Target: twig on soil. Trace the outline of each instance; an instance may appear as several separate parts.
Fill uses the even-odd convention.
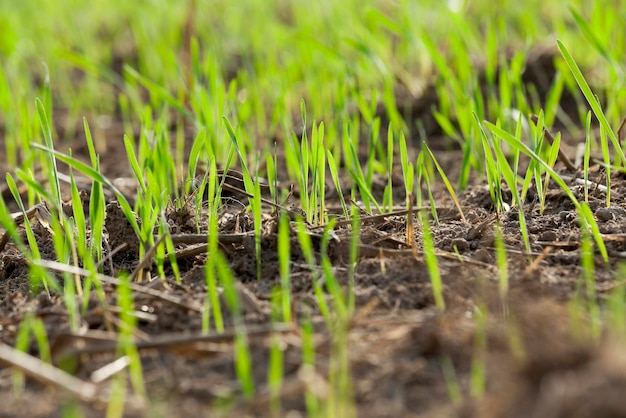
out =
[[[112,352],[116,351],[119,345],[116,335],[106,334],[90,331],[85,334],[64,333],[58,336],[57,346],[66,347],[70,344],[71,348],[56,349],[55,362],[66,358],[79,355]],[[138,350],[147,349],[174,349],[199,343],[226,343],[234,341],[238,331],[231,329],[221,333],[173,334],[161,334],[148,341],[135,341],[134,345]],[[257,337],[275,333],[288,333],[297,331],[292,324],[284,323],[277,323],[252,326],[247,326],[245,330],[247,337]]]
[[[209,238],[208,234],[176,234],[171,236],[172,242],[175,244],[192,244],[207,243]],[[252,237],[255,235],[252,233],[244,233],[242,234],[219,234],[218,239],[219,243],[224,244],[231,244],[240,243],[247,237]]]
[[[191,258],[204,253],[208,252],[208,234],[178,234],[170,236],[174,244],[199,244],[175,251],[175,256],[177,260]],[[218,242],[223,245],[230,244],[235,244],[242,243],[246,237],[254,237],[254,233],[245,233],[241,234],[218,234]]]
[[[41,383],[61,388],[85,401],[93,401],[98,399],[100,390],[95,384],[79,379],[54,366],[43,361],[35,357],[15,349],[6,344],[0,342],[0,363],[13,367],[20,370],[29,377]]]
[[[421,256],[425,255],[423,251],[415,251],[411,249],[394,249],[382,248],[360,243],[359,247],[359,257],[378,257],[382,252],[382,255],[390,257],[399,256],[414,256],[414,254]],[[436,250],[436,256],[450,260],[457,261],[478,266],[486,269],[493,268],[491,264],[475,260],[457,253],[449,252],[441,250]]]
[[[548,245],[539,256],[525,269],[522,279],[526,279],[530,277],[537,269],[542,261],[551,253],[554,247]]]
[[[152,296],[175,305],[190,310],[202,313],[204,311],[203,307],[192,303],[185,303],[182,298],[180,298],[131,282],[127,285],[134,291]],[[34,260],[33,262],[40,266],[53,270],[71,273],[72,274],[78,274],[85,277],[93,274],[93,272],[77,267],[49,260]],[[96,278],[102,282],[115,285],[119,285],[123,282],[119,279],[101,274],[96,274]]]
[[[106,365],[95,371],[90,375],[90,379],[93,383],[98,384],[108,379],[119,372],[123,370],[129,366],[131,362],[129,356],[123,356]]]
[[[373,222],[377,222],[386,218],[394,216],[401,216],[406,215],[409,213],[418,213],[419,211],[430,210],[431,208],[426,206],[422,206],[417,208],[400,210],[392,212],[373,215],[366,215],[361,218],[361,224]],[[335,226],[339,226],[348,225],[352,224],[353,220],[351,218],[346,220],[338,221],[334,223]],[[322,224],[324,225],[313,226],[312,229],[322,229],[326,228],[329,224]]]
[[[152,260],[152,256],[155,252],[157,248],[164,240],[166,236],[164,233],[162,236],[157,239],[155,243],[145,254],[143,258],[133,272],[130,277],[131,282],[142,281],[137,279],[141,279],[143,270],[150,264]]]

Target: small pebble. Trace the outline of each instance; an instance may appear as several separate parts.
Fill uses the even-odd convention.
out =
[[[451,246],[452,248],[456,247],[457,250],[461,253],[465,252],[469,248],[469,244],[466,239],[462,238],[454,238],[451,242]]]
[[[543,231],[539,236],[539,241],[549,242],[553,242],[557,241],[557,234],[553,231],[548,230],[550,231]]]
[[[489,251],[484,248],[480,248],[474,253],[473,258],[476,261],[487,263],[491,263],[491,256],[489,252]]]
[[[615,215],[612,209],[604,207],[600,207],[595,211],[595,215],[598,221],[609,221],[615,219]]]

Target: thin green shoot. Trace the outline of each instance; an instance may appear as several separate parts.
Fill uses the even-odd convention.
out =
[[[441,275],[437,258],[436,251],[428,217],[421,210],[419,213],[420,223],[422,230],[422,240],[424,259],[429,275],[436,307],[441,311],[445,311],[445,301],[443,295],[443,288]]]
[[[209,198],[208,205],[208,220],[209,224],[208,233],[208,257],[204,267],[205,271],[205,279],[208,290],[203,314],[202,327],[204,333],[208,332],[210,328],[210,314],[212,311],[216,332],[223,333],[225,328],[220,303],[214,254],[219,251],[217,236],[219,235],[217,210],[219,203],[215,190],[217,187],[217,172],[216,163],[214,158],[210,158],[209,164],[208,187],[208,194]]]
[[[349,213],[339,180],[338,169],[337,163],[330,149],[326,149],[327,156],[327,160],[331,177],[335,186],[343,211],[345,220],[350,218]]]
[[[6,177],[7,185],[24,218],[24,225],[28,244],[30,251],[24,254],[29,258],[34,260],[41,259],[41,255],[36,238],[31,225],[20,195],[13,177],[7,173]],[[42,284],[49,296],[51,288],[56,291],[60,291],[60,285],[55,281],[46,280],[46,275],[42,276],[33,274],[30,279],[31,283],[30,284],[32,289],[38,289]],[[43,281],[39,283],[39,279],[43,279]]]
[[[496,259],[496,263],[498,271],[498,286],[501,302],[504,306],[509,290],[509,277],[507,256],[503,234],[501,225],[497,224],[494,230],[494,242]]]
[[[253,181],[246,162],[245,148],[241,146],[240,141],[232,126],[226,117],[222,118],[228,134],[235,149],[239,156],[242,170],[244,185],[247,193],[254,197],[249,201],[253,214],[255,234],[255,247],[257,274],[257,278],[261,279],[261,224],[262,220],[261,211],[261,200],[260,185],[258,181]]]
[[[290,273],[290,258],[291,238],[289,220],[288,216],[285,214],[281,214],[279,221],[278,234],[278,255],[281,284],[280,290],[282,318],[285,323],[290,323],[292,319],[291,310],[291,301],[290,296],[291,292]]]
[[[426,143],[422,143],[422,147],[426,150],[432,160],[446,187],[456,207],[459,212],[462,222],[466,223],[467,222],[460,204],[453,186],[448,179],[443,169],[440,165],[432,152]]]
[[[408,155],[406,142],[405,135],[401,132],[399,141],[400,143],[400,150],[401,164],[404,182],[405,190],[405,195],[406,207],[408,208],[410,201],[410,196],[412,195],[414,186],[414,175],[415,171],[412,163],[408,161]]]
[[[568,7],[578,26],[584,35],[591,44],[610,65],[610,69],[618,76],[623,76],[623,69],[621,64],[615,61],[611,55],[611,54],[598,35],[594,30],[574,8],[571,6]]]
[[[618,158],[618,166],[622,166],[626,165],[626,157],[625,157],[617,136],[610,125],[597,98],[593,93],[581,71],[571,55],[565,46],[561,42],[557,40],[557,44],[559,49],[575,79],[592,110],[594,114],[609,137],[614,147],[614,150]]]
[[[605,174],[606,182],[606,194],[605,203],[606,207],[610,207],[611,203],[611,158],[610,153],[608,147],[608,143],[605,132],[602,126],[600,126],[600,141],[603,159],[604,165]]]
[[[48,175],[51,181],[52,195],[54,198],[53,202],[56,207],[61,207],[61,195],[56,160],[51,153],[46,154]],[[44,136],[46,147],[52,150],[53,146],[52,134],[50,122],[48,118],[48,114],[51,110],[51,105],[46,106],[38,99],[36,99],[36,104],[41,126]],[[46,111],[46,107],[48,107],[48,112]]]
[[[143,377],[141,358],[138,350],[134,342],[134,336],[137,325],[137,318],[135,313],[133,292],[130,285],[130,276],[126,274],[122,274],[119,278],[117,289],[117,303],[120,310],[119,317],[120,321],[118,347],[118,355],[126,355],[130,358],[129,369],[130,378],[134,391],[140,396],[145,397],[146,393]]]
[[[448,395],[451,401],[455,404],[459,404],[463,399],[462,391],[461,390],[458,377],[456,373],[454,365],[449,355],[443,355],[439,357],[439,362],[445,382]]]
[[[560,132],[555,136],[553,144],[550,147],[550,149],[547,164],[552,168],[553,168],[557,160],[559,153],[560,144],[561,136]],[[551,176],[549,172],[545,173],[544,181],[543,192],[540,196],[540,214],[543,215],[545,207],[545,203],[548,189],[549,183]]]
[[[418,156],[415,167],[418,187],[417,188],[416,198],[418,207],[423,207],[422,186],[422,180],[428,194],[428,201],[431,211],[431,213],[436,225],[439,225],[439,221],[434,197],[432,191],[430,178],[432,171],[432,160],[425,157],[425,153],[421,151]],[[411,222],[413,214],[410,211],[407,215],[407,219]],[[407,241],[411,241],[408,238]]]
[[[328,324],[331,324],[330,310],[326,301],[324,292],[320,284],[319,275],[317,268],[318,264],[314,253],[312,241],[307,229],[306,225],[303,219],[296,219],[296,230],[299,243],[306,262],[312,270],[312,279],[313,289],[320,312]]]
[[[232,316],[235,332],[235,352],[234,357],[236,373],[241,384],[244,396],[248,399],[252,398],[255,392],[254,379],[252,373],[252,359],[250,353],[248,339],[243,318],[243,308],[240,301],[236,283],[233,273],[229,266],[228,261],[221,251],[217,251],[212,255],[215,259],[215,267],[224,291],[224,297]]]
[[[473,399],[481,399],[485,393],[486,385],[486,362],[487,340],[487,307],[483,304],[479,304],[474,308],[473,315],[476,326],[473,343],[474,347],[470,375],[470,393]]]
[[[384,194],[383,205],[389,212],[393,211],[393,180],[392,182],[393,174],[394,150],[394,139],[392,127],[391,122],[388,126],[387,143],[387,184],[385,188]]]
[[[382,213],[382,209],[372,194],[370,188],[364,175],[359,161],[357,151],[352,141],[349,141],[349,152],[351,157],[352,163],[350,170],[350,174],[353,180],[358,186],[361,193],[361,197],[366,211],[371,214],[371,205],[373,203],[379,213]]]
[[[357,261],[359,253],[360,236],[361,226],[361,221],[359,209],[353,205],[352,208],[352,221],[351,225],[352,231],[350,242],[350,251],[348,277],[349,286],[348,297],[348,312],[352,315],[355,310],[355,277]],[[408,216],[412,216],[410,212]]]
[[[589,200],[589,182],[588,178],[589,172],[589,165],[591,154],[591,145],[593,140],[591,128],[591,111],[589,111],[586,118],[585,129],[586,134],[585,137],[585,150],[583,158],[583,169],[584,191],[584,200],[587,204]]]
[[[317,395],[318,391],[315,390],[317,377],[315,367],[315,361],[316,357],[315,348],[315,334],[310,312],[305,311],[301,326],[302,340],[302,365],[299,374],[304,381],[306,386],[305,395],[305,402],[308,415],[312,417],[319,416],[321,407]]]
[[[506,205],[503,200],[501,186],[501,172],[503,165],[508,165],[505,158],[505,163],[496,160],[493,155],[491,146],[484,130],[481,125],[477,115],[475,114],[476,121],[480,129],[482,146],[484,155],[486,175],[489,187],[490,195],[497,213],[507,210]],[[500,148],[495,140],[493,143],[496,155]],[[516,184],[514,183],[514,187],[512,190],[516,189]]]
[[[284,360],[283,349],[284,343],[283,339],[279,333],[276,333],[271,336],[271,342],[269,354],[267,383],[270,395],[270,409],[273,415],[280,416],[281,405],[280,392],[283,385],[284,375]],[[284,295],[282,295],[283,291],[278,288],[274,288],[272,294],[272,304],[271,319],[274,324],[280,321],[284,311],[283,304]]]
[[[626,277],[626,264],[618,264],[615,276],[615,285],[609,296],[607,304],[606,324],[608,329],[614,334],[622,337],[626,331],[626,285],[625,281]]]
[[[321,264],[324,277],[324,281],[326,288],[332,297],[334,310],[340,321],[346,320],[349,317],[350,313],[348,309],[345,296],[341,287],[337,281],[333,266],[328,254],[328,248],[331,240],[335,235],[334,230],[335,221],[331,220],[324,229],[320,246]]]
[[[591,337],[596,340],[600,338],[602,330],[602,321],[600,307],[597,298],[596,290],[595,267],[593,244],[591,234],[584,228],[581,235],[580,251],[581,273],[585,290],[585,304],[587,308],[590,319],[590,327]]]

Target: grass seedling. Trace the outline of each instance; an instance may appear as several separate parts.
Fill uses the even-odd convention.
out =
[[[497,160],[496,160],[502,175],[512,194],[513,202],[518,210],[518,216],[520,228],[526,252],[530,254],[531,249],[530,244],[530,240],[526,224],[526,218],[524,213],[523,202],[518,191],[517,176],[509,164],[509,163],[497,141],[492,141],[493,145]],[[480,125],[481,134],[486,138],[486,134]],[[529,178],[528,174],[526,177]]]
[[[281,284],[280,288],[282,320],[287,323],[291,322],[291,300],[290,296],[291,292],[290,277],[290,253],[291,242],[289,219],[286,214],[282,214],[279,219],[278,240],[278,255],[280,272]]]
[[[28,244],[29,251],[25,253],[30,260],[36,260],[41,258],[41,254],[29,219],[13,178],[9,173],[6,177],[7,184],[23,216],[23,223],[25,228]],[[56,280],[51,279],[48,274],[45,274],[43,269],[33,266],[30,283],[32,289],[37,289],[42,285],[49,295],[51,290],[60,291],[60,287]]]
[[[414,183],[414,172],[415,174],[413,163],[408,161],[408,155],[406,142],[405,135],[401,132],[399,141],[400,145],[400,151],[401,165],[404,182],[405,190],[405,198],[407,209],[409,204],[410,199],[409,196],[413,193]]]
[[[473,345],[474,347],[471,367],[470,384],[470,393],[473,398],[477,399],[481,399],[485,393],[486,383],[486,363],[487,341],[487,308],[483,304],[479,304],[474,309],[473,316],[475,320],[476,326]]]
[[[619,336],[623,336],[626,331],[626,285],[625,281],[626,275],[626,264],[620,264],[615,275],[616,283],[613,290],[610,294],[606,311],[606,321],[611,332]]]
[[[302,130],[302,135],[299,149],[300,153],[293,152],[298,149],[297,145],[298,141],[294,134],[292,137],[294,144],[293,150],[290,154],[294,154],[300,156],[297,159],[300,169],[299,175],[297,176],[300,188],[301,200],[301,206],[306,214],[306,219],[308,223],[312,223],[314,212],[310,211],[311,203],[310,205],[309,180],[310,166],[309,162],[310,156],[310,151],[308,143],[306,115],[306,105],[303,99],[301,102]]]
[[[560,132],[555,136],[553,144],[549,148],[549,153],[547,163],[551,169],[555,164],[559,154],[561,136]],[[540,197],[540,214],[544,213],[546,199],[549,183],[551,176],[547,171],[544,177],[543,191]]]
[[[249,349],[248,340],[243,315],[243,309],[240,301],[235,279],[225,256],[219,250],[212,255],[215,259],[215,267],[224,290],[224,295],[226,303],[232,314],[232,318],[235,330],[235,367],[237,375],[242,386],[243,393],[246,398],[251,399],[255,392],[254,379],[252,373],[252,361]]]
[[[480,127],[482,146],[484,154],[486,175],[487,180],[489,187],[490,196],[495,208],[496,212],[499,213],[506,211],[506,204],[503,200],[501,186],[501,171],[503,164],[497,161],[492,152],[492,149],[486,134],[480,125],[477,114],[476,116],[475,116]],[[499,148],[497,144],[493,144],[497,151]]]
[[[597,298],[596,292],[595,265],[593,245],[593,241],[589,232],[584,228],[581,235],[580,259],[581,265],[581,272],[585,293],[585,303],[590,320],[591,334],[592,338],[598,340],[601,334],[601,330],[602,322],[600,309]]]
[[[420,225],[422,229],[422,240],[424,259],[429,275],[436,307],[441,311],[445,311],[445,301],[443,295],[443,286],[437,258],[436,251],[428,217],[421,210],[419,213]]]
[[[343,211],[345,219],[349,219],[350,215],[343,194],[339,180],[338,169],[337,163],[331,151],[327,150],[327,158],[330,173],[338,195]]]
[[[130,276],[126,275],[120,275],[117,289],[117,302],[120,312],[119,321],[120,325],[119,330],[118,351],[118,355],[125,355],[129,357],[130,361],[129,366],[130,378],[133,388],[138,395],[144,397],[146,394],[143,377],[141,359],[138,351],[134,343],[135,332],[137,328],[137,318],[135,314],[134,301],[134,296],[130,286]]]
[[[355,281],[356,265],[359,252],[360,235],[361,225],[361,220],[359,210],[354,204],[352,207],[352,221],[351,225],[352,231],[350,242],[350,251],[348,277],[349,286],[348,295],[348,312],[352,315],[355,309]],[[413,216],[410,213],[409,216]]]
[[[498,286],[500,298],[504,309],[509,288],[509,279],[507,255],[501,225],[497,224],[494,230],[494,242],[496,259],[496,263],[498,270]]]
[[[238,137],[228,119],[224,117],[223,119],[225,127],[235,149],[239,156],[242,170],[244,185],[247,193],[253,196],[249,203],[252,210],[254,222],[255,238],[256,265],[257,269],[257,278],[261,279],[261,224],[262,220],[261,211],[261,200],[260,185],[258,181],[253,181],[246,162],[245,148],[241,146]]]
[[[371,205],[373,204],[379,213],[381,213],[382,209],[372,194],[368,183],[364,175],[361,167],[356,149],[352,141],[349,141],[349,154],[351,158],[350,174],[354,182],[358,185],[361,196],[366,212],[371,214]]]
[[[52,195],[54,199],[53,202],[56,207],[61,207],[61,195],[57,169],[56,160],[52,154],[48,153],[46,156],[48,175],[51,183]],[[53,142],[50,121],[47,116],[51,110],[51,105],[45,106],[38,98],[36,101],[37,109],[46,145],[49,149],[53,150]],[[48,108],[48,112],[46,112],[46,108]]]
[[[224,324],[218,291],[218,287],[214,254],[216,254],[219,250],[218,236],[219,232],[218,225],[218,214],[217,210],[219,203],[219,197],[216,191],[217,186],[217,170],[214,158],[209,160],[208,193],[209,198],[208,205],[208,220],[209,224],[208,233],[208,257],[204,267],[205,271],[205,280],[208,288],[203,317],[202,326],[203,332],[208,332],[210,323],[210,313],[212,312],[216,331],[220,333],[224,332]]]
[[[302,340],[302,365],[299,372],[306,385],[305,396],[306,409],[309,416],[314,417],[319,416],[320,410],[320,406],[318,398],[320,394],[320,390],[316,381],[317,377],[315,367],[315,338],[313,325],[311,319],[310,312],[306,312],[301,324]]]
[[[337,315],[340,322],[348,319],[350,313],[348,309],[343,291],[336,278],[333,266],[328,254],[328,248],[330,241],[335,235],[333,229],[334,229],[335,221],[331,220],[324,229],[320,246],[321,265],[324,276],[324,283],[327,290],[332,297],[333,303],[333,310]]]
[[[408,211],[406,219],[406,227],[405,244],[416,251],[415,244],[413,222],[413,213],[412,213],[414,182],[415,169],[412,163],[408,161],[407,149],[405,136],[402,132],[400,135],[400,157],[405,189],[405,200],[406,208]],[[421,190],[418,186],[418,201],[421,197]],[[418,156],[418,163],[419,161],[420,156]]]
[[[55,217],[51,217],[51,223],[52,237],[56,253],[58,259],[65,263],[71,263],[75,266],[78,266],[78,260],[76,246],[74,237],[75,229],[73,218],[67,219],[63,227]],[[78,307],[78,296],[84,296],[82,284],[80,276],[76,274],[72,275],[67,272],[62,272],[63,284],[63,294],[64,304],[69,316],[69,323],[71,331],[77,331],[80,327],[80,319]]]
[[[422,181],[425,186],[431,211],[432,216],[437,226],[439,223],[435,201],[432,191],[430,178],[431,178],[432,169],[431,160],[426,157],[424,151],[419,153],[415,166],[416,170],[417,184],[418,186],[416,195],[417,207],[423,207],[422,185]],[[409,212],[407,225],[412,223],[412,218],[413,214]],[[412,240],[407,236],[407,244]],[[410,230],[407,226],[407,232]]]
[[[600,126],[600,141],[602,153],[603,158],[606,182],[606,194],[605,203],[606,207],[610,207],[611,201],[611,158],[609,150],[608,143],[605,132],[602,126]]]
[[[352,391],[348,353],[348,327],[345,319],[340,321],[332,331],[332,347],[329,368],[329,382],[330,390],[327,402],[327,411],[326,416],[331,417],[356,417],[355,406]]]
[[[430,158],[434,164],[441,178],[445,185],[447,190],[455,205],[463,222],[467,222],[460,204],[455,191],[451,183],[448,179],[443,169],[426,143],[422,143],[422,146],[428,154]]]
[[[585,37],[598,53],[610,64],[609,67],[615,76],[623,76],[623,69],[620,63],[615,60],[606,45],[602,40],[602,35],[596,33],[597,27],[593,27],[586,21],[584,19],[580,13],[570,6],[569,9],[576,23]]]
[[[271,399],[270,404],[270,410],[274,416],[280,416],[281,405],[280,392],[283,384],[284,372],[284,361],[283,350],[284,342],[282,338],[278,333],[272,336],[269,355],[268,366],[268,379],[267,383]],[[272,323],[279,323],[284,316],[283,302],[284,298],[282,289],[275,288],[272,294],[272,308],[271,315]]]
[[[615,153],[617,157],[617,165],[622,166],[626,165],[626,157],[625,157],[617,136],[610,125],[597,98],[593,93],[581,71],[566,47],[559,40],[557,42],[558,47],[570,70],[593,112],[611,141],[613,145]]]
[[[22,320],[15,339],[15,349],[24,352],[28,352],[30,340],[32,317],[28,315]],[[24,391],[25,379],[23,372],[18,369],[12,370],[12,389],[15,394],[18,395]]]
[[[459,380],[456,373],[454,365],[449,355],[442,355],[439,359],[439,363],[445,380],[447,392],[449,397],[452,402],[456,404],[460,403],[463,399],[462,391],[459,384]]]
[[[589,165],[591,154],[591,144],[593,140],[591,129],[591,112],[588,112],[586,120],[585,129],[586,134],[585,137],[585,152],[583,158],[583,169],[584,191],[584,200],[587,204],[589,200],[589,182],[588,178],[589,170]]]
[[[588,216],[587,211],[580,208],[585,207],[590,211],[586,204],[581,205],[575,196],[561,177],[544,161],[531,149],[509,133],[494,125],[488,122],[485,122],[486,125],[496,136],[501,138],[515,148],[527,155],[540,164],[549,172],[553,179],[566,194],[570,199],[578,211],[579,215],[583,215],[583,219],[592,230],[594,239],[604,261],[608,263],[608,254],[601,236],[597,230],[597,224],[592,214]]]
[[[313,245],[305,223],[303,219],[296,220],[296,230],[299,243],[304,257],[307,263],[313,271],[312,277],[314,294],[320,311],[329,326],[331,323],[330,311],[326,301],[324,292],[320,283],[319,273],[317,273],[317,263],[313,248]]]
[[[383,200],[383,204],[389,212],[393,211],[393,183],[392,179],[393,175],[393,132],[391,122],[387,129],[387,184],[385,187],[384,197]]]

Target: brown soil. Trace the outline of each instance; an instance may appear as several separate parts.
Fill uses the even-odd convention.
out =
[[[572,315],[571,300],[585,301],[586,290],[580,279],[580,231],[576,211],[566,195],[554,185],[549,188],[544,212],[540,214],[536,196],[530,195],[524,205],[532,253],[525,254],[516,209],[497,216],[486,186],[476,180],[460,197],[465,223],[442,186],[434,188],[439,224],[432,226],[444,288],[446,312],[436,310],[429,275],[421,253],[420,227],[414,219],[416,249],[405,246],[407,217],[401,214],[384,217],[363,217],[355,276],[356,313],[346,330],[345,341],[336,341],[317,310],[312,282],[316,268],[306,264],[292,232],[292,306],[297,323],[310,317],[315,333],[315,370],[302,368],[302,336],[295,326],[272,327],[271,290],[280,284],[275,216],[269,206],[264,217],[261,260],[261,278],[257,278],[254,238],[241,236],[253,230],[251,215],[241,211],[240,195],[224,201],[219,233],[240,235],[241,239],[223,240],[221,247],[234,271],[248,329],[256,394],[250,401],[244,398],[235,371],[233,325],[225,307],[226,334],[202,334],[202,307],[208,295],[203,268],[207,253],[185,254],[196,243],[178,243],[180,282],[167,270],[167,279],[137,282],[133,294],[138,315],[137,340],[148,400],[137,398],[128,384],[126,416],[200,416],[223,410],[223,415],[271,416],[273,404],[266,381],[270,344],[278,339],[284,350],[284,382],[280,395],[280,416],[290,411],[306,412],[305,395],[309,390],[324,398],[338,343],[347,349],[352,391],[357,416],[494,417],[569,417],[626,416],[626,407],[621,395],[626,388],[626,358],[609,330],[593,340],[589,334],[591,318]],[[0,338],[4,344],[15,345],[20,323],[27,317],[40,318],[49,337],[54,365],[67,369],[84,382],[91,382],[92,373],[116,359],[117,295],[115,283],[104,283],[104,305],[94,290],[82,319],[80,334],[71,331],[62,295],[49,296],[42,290],[29,290],[28,263],[10,241],[0,252]],[[0,373],[0,416],[58,416],[77,407],[88,416],[101,416],[107,407],[107,397],[77,400],[53,384],[42,384],[28,374],[22,391],[14,391],[11,368],[1,368]],[[626,181],[613,177],[612,206],[606,209],[601,187],[590,188],[589,204],[596,217],[610,256],[608,264],[595,254],[596,297],[602,302],[618,285],[613,281],[617,265],[626,255]],[[109,198],[107,209],[108,252],[124,242],[128,245],[112,257],[104,272],[113,277],[123,270],[134,272],[138,264],[138,242],[116,202]],[[340,283],[348,287],[350,226],[339,225],[328,250]],[[126,152],[114,126],[101,161],[105,174],[121,183],[130,174],[119,170]],[[493,227],[500,222],[508,254],[510,289],[506,300],[499,298]],[[193,208],[170,212],[170,224],[177,234],[194,233]],[[473,397],[470,391],[473,365],[480,360],[485,364],[486,384],[484,397]],[[35,218],[32,223],[44,259],[55,260],[49,231]],[[452,174],[460,159],[459,151],[439,151],[438,158]],[[567,172],[559,163],[557,169],[571,178],[571,189],[582,201],[583,189],[573,181],[580,173]],[[406,106],[407,118],[427,118],[428,107],[419,102],[412,107],[426,109],[415,114]],[[603,172],[596,166],[591,170],[590,181],[603,184]],[[448,385],[455,380],[462,397],[452,402]],[[86,156],[81,137],[76,139],[73,155]],[[27,351],[36,358],[41,355],[33,338]],[[398,179],[395,194],[403,204],[404,187]],[[372,192],[381,195],[386,179],[382,179]],[[310,229],[317,249],[321,231]],[[569,138],[566,145],[573,146],[580,138]],[[100,385],[104,394],[111,380]],[[453,370],[456,376],[446,377],[445,371]]]

